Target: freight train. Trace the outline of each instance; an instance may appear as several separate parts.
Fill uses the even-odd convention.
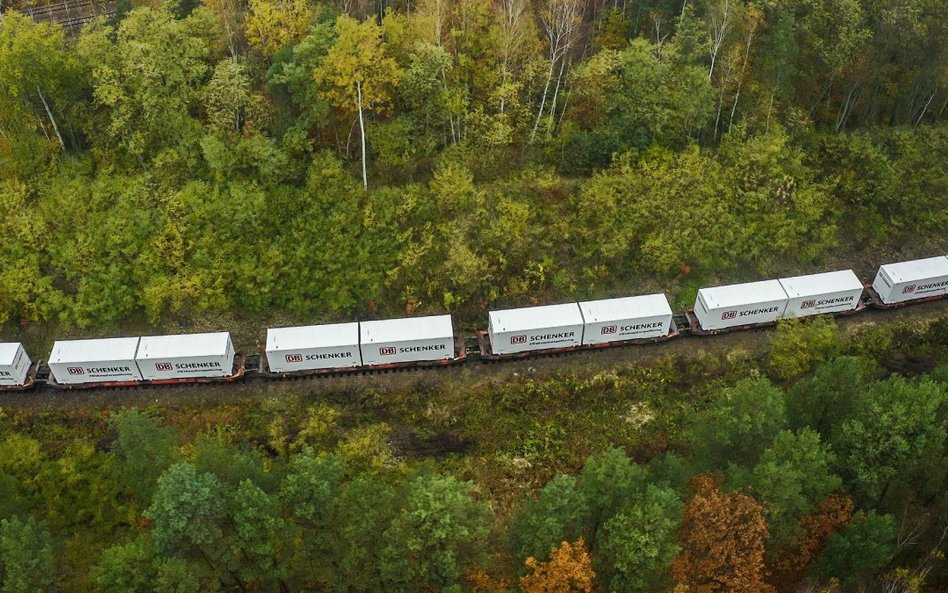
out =
[[[0,343],[0,390],[24,390],[43,385],[58,389],[107,388],[165,384],[230,382],[252,378],[281,378],[396,368],[453,365],[471,358],[490,361],[673,339],[684,334],[706,335],[770,325],[784,318],[853,314],[868,308],[886,309],[948,296],[948,255],[881,265],[871,285],[863,285],[852,269],[698,289],[694,306],[675,316],[664,294],[659,294],[492,311],[488,315],[488,327],[469,338],[456,334],[450,315],[268,329],[265,351],[249,358],[235,351],[229,332],[56,341],[46,363],[31,360],[21,342]]]

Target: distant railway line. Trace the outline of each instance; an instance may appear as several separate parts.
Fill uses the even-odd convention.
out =
[[[72,36],[77,35],[83,26],[94,19],[101,16],[111,17],[116,14],[117,4],[116,0],[65,0],[60,2],[38,5],[22,3],[15,3],[10,5],[2,4],[3,12],[15,10],[29,16],[37,23],[56,23],[62,26],[68,35]]]

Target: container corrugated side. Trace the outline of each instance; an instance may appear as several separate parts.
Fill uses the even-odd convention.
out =
[[[108,338],[102,339],[56,342],[47,363],[53,376],[57,382],[64,385],[89,383],[142,381],[142,375],[133,357],[139,338]],[[97,360],[92,361],[82,360],[81,355],[83,351],[96,353]],[[125,351],[129,356],[123,358],[107,357],[108,354],[117,354]],[[68,351],[65,361],[58,353]]]
[[[0,365],[0,385],[7,386],[19,386],[25,383],[29,369],[32,363],[21,342],[12,344],[3,344],[3,346],[13,351],[12,359],[8,362]]]
[[[783,315],[788,301],[785,295],[783,299],[774,299],[715,307],[709,306],[703,294],[704,289],[700,289],[695,303],[694,312],[700,323],[702,328],[706,330],[715,330],[741,326],[775,322]]]
[[[362,362],[359,344],[359,323],[289,328],[268,329],[267,349],[266,353],[269,370],[276,373],[285,373],[334,368],[348,368],[361,366]],[[292,331],[296,339],[284,341],[279,339],[281,335]],[[339,339],[326,340],[327,333]],[[339,342],[351,342],[347,344]]]
[[[668,315],[639,317],[626,319],[619,322],[601,322],[585,325],[583,332],[583,345],[589,345],[602,344],[619,341],[652,339],[669,335],[672,316]]]
[[[888,272],[887,265],[881,265],[873,282],[873,289],[877,292],[884,303],[891,304],[944,295],[948,294],[948,273],[940,272],[939,268],[948,269],[948,257],[944,257],[945,266],[941,267],[932,266],[931,276],[921,278],[917,277],[900,281],[895,280]],[[939,258],[929,258],[937,261]]]
[[[235,354],[231,339],[228,333],[224,354],[201,356],[162,356],[154,358],[147,355],[147,340],[161,339],[167,336],[151,336],[142,338],[143,345],[139,349],[139,355],[135,357],[142,376],[146,380],[161,380],[195,378],[214,378],[227,377],[233,374],[233,367]],[[175,336],[175,338],[183,338],[187,336]]]
[[[863,287],[855,273],[850,270],[781,279],[779,279],[789,297],[784,317],[790,318],[824,314],[840,313],[853,310],[858,306],[863,292]],[[805,284],[808,290],[798,290],[797,285]]]
[[[455,359],[453,322],[449,314],[433,316],[360,322],[360,349],[363,365],[372,366],[418,362],[434,362]]]
[[[794,298],[789,300],[785,310],[784,317],[791,318],[796,318],[814,315],[838,313],[853,310],[858,306],[863,289],[861,288],[844,291],[827,292],[817,296],[803,297]]]
[[[657,294],[621,299],[612,299],[601,301],[591,301],[578,303],[585,320],[583,332],[583,345],[603,344],[618,341],[652,339],[669,335],[673,315],[664,294]],[[608,308],[615,312],[610,315],[594,315],[598,305],[616,305]]]
[[[427,362],[454,359],[454,335],[417,340],[364,343],[360,345],[363,365],[373,366],[414,362]]]
[[[583,337],[583,324],[550,327],[525,331],[501,332],[494,332],[490,334],[491,349],[494,354],[508,354],[531,351],[573,347],[581,345]]]
[[[573,347],[582,345],[584,319],[577,303],[564,304],[491,311],[489,315],[488,331],[492,354],[510,354],[533,351]]]

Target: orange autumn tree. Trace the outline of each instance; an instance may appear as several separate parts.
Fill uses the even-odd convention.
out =
[[[782,558],[777,565],[777,574],[781,580],[788,580],[800,574],[812,560],[816,558],[823,549],[831,536],[839,531],[851,522],[854,506],[852,499],[844,495],[832,495],[820,503],[816,512],[805,516],[800,520],[802,539],[797,547]]]
[[[520,578],[520,585],[523,593],[591,593],[595,576],[592,566],[592,562],[584,541],[581,537],[574,544],[564,541],[559,548],[554,550],[549,561],[540,563],[533,556],[526,558],[525,565],[532,573]]]
[[[694,479],[695,494],[686,506],[681,533],[682,551],[672,563],[671,570],[676,582],[687,587],[688,593],[770,593],[774,590],[765,580],[764,543],[769,534],[763,506],[751,497],[739,492],[725,493],[720,490],[718,482],[712,476],[700,475]]]

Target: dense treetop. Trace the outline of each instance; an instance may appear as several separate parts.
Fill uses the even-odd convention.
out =
[[[809,590],[830,593],[914,593],[944,591],[948,576],[944,553],[948,542],[948,316],[922,323],[870,327],[842,336],[831,322],[782,326],[760,359],[740,350],[646,361],[636,358],[605,370],[563,364],[554,374],[489,379],[443,375],[439,382],[307,388],[305,383],[273,383],[205,402],[210,392],[179,393],[152,404],[157,390],[128,397],[117,391],[89,403],[70,395],[65,406],[20,407],[11,399],[0,412],[0,591],[80,593],[317,592],[585,593],[762,592]],[[926,372],[913,376],[890,373],[901,359]],[[822,348],[826,333],[846,344],[832,354]],[[148,409],[122,407],[131,398]],[[782,348],[794,344],[795,360]]]
[[[293,0],[158,0],[120,5],[113,20],[92,22],[75,38],[9,10],[0,22],[0,197],[0,240],[9,256],[0,260],[0,322],[54,320],[81,327],[236,310],[323,319],[448,309],[473,317],[488,304],[539,301],[656,286],[689,289],[710,277],[811,267],[841,248],[849,259],[907,246],[913,254],[945,251],[948,76],[948,8],[938,0],[889,3],[864,0],[699,1],[433,0],[384,2]]]

